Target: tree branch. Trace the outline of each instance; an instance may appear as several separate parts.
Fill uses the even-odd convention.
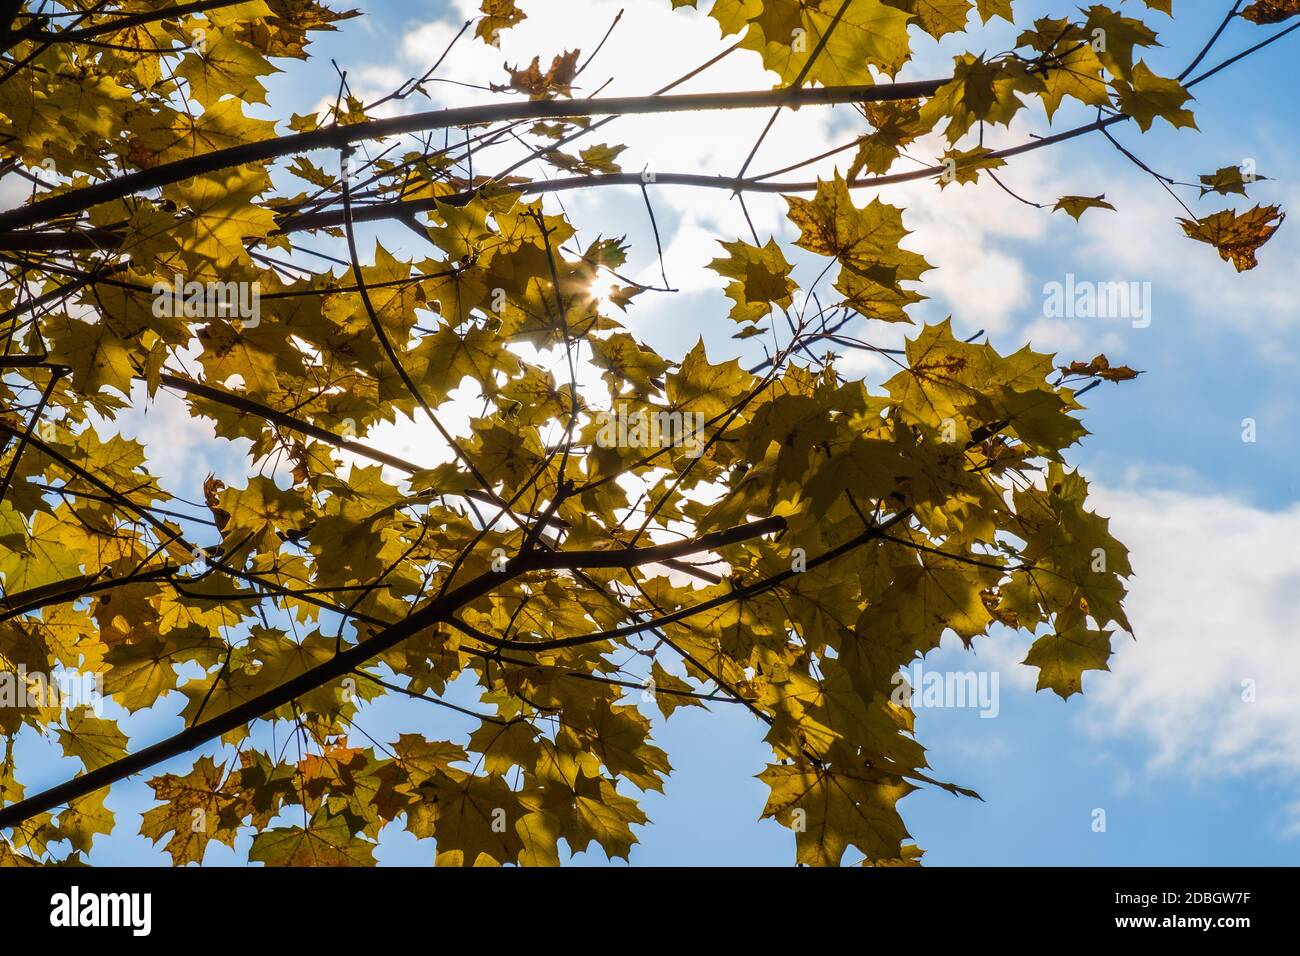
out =
[[[96,791],[175,756],[190,751],[355,671],[373,658],[423,630],[447,621],[458,609],[487,594],[534,567],[579,567],[575,559],[586,560],[590,552],[575,552],[568,562],[562,562],[563,555],[535,552],[526,559],[509,563],[503,571],[490,571],[434,599],[404,619],[280,685],[233,708],[137,752],[0,809],[0,830],[13,827],[35,815]],[[772,528],[772,519],[765,520],[703,537],[695,541],[637,550],[652,564],[668,548],[676,555],[689,543],[699,550],[719,541],[734,542],[765,533]]]
[[[623,115],[887,101],[931,96],[948,78],[883,85],[826,87],[652,96],[614,97],[571,101],[545,100],[501,103],[430,111],[287,135],[212,152],[134,172],[95,185],[75,189],[0,213],[0,233],[25,228],[117,199],[232,166],[265,161],[292,154],[325,149],[340,150],[353,143],[406,133],[502,121],[569,118],[599,115]]]
[[[184,17],[191,14],[236,5],[244,0],[197,0],[160,10],[125,15],[106,23],[72,30],[56,31],[36,31],[30,38],[48,42],[61,42],[78,43],[145,24]]]
[[[500,183],[496,188],[525,195],[551,194],[607,186],[678,186],[720,189],[741,193],[810,193],[818,188],[817,180],[781,181],[691,173],[656,172],[649,181],[640,173],[597,174],[518,183]],[[120,241],[120,236],[108,229],[63,231],[0,233],[0,251],[94,250],[108,248]],[[386,201],[353,208],[354,224],[404,218],[436,209],[438,205],[464,205],[478,195],[477,189],[430,199]],[[988,154],[987,158],[1006,158],[1050,146],[1130,119],[1127,115],[1119,114]],[[341,227],[345,221],[343,210],[328,210],[286,217],[275,234],[284,235],[297,232]],[[873,188],[928,179],[944,173],[946,166],[938,165],[897,173],[854,179],[847,183],[850,189]]]

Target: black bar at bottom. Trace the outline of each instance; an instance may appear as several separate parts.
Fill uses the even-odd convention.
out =
[[[476,926],[487,943],[531,928],[538,946],[591,933],[657,937],[654,925],[670,934],[722,932],[730,945],[747,936],[770,946],[778,938],[828,941],[844,931],[878,944],[990,940],[989,933],[1044,933],[1043,941],[1097,937],[1185,940],[1192,936],[1227,945],[1256,930],[1288,931],[1295,921],[1296,870],[1281,868],[1101,868],[1091,869],[949,868],[816,871],[807,869],[668,869],[615,867],[554,870],[319,869],[275,870],[261,868],[113,869],[0,869],[0,908],[7,931],[57,942],[112,941],[126,946],[183,945],[220,935],[231,946],[242,938],[263,949],[272,942],[337,944],[346,940],[424,939],[431,945]]]

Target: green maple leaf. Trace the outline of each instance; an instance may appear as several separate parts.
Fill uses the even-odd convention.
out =
[[[936,39],[940,39],[948,33],[959,33],[965,30],[968,17],[974,6],[974,0],[882,0],[889,6],[896,7],[914,15],[916,23],[927,33]]]
[[[1107,209],[1113,211],[1115,207],[1106,201],[1104,194],[1095,197],[1077,196],[1064,196],[1057,200],[1053,207],[1053,211],[1064,211],[1078,222],[1084,212],[1090,209]]]
[[[1192,97],[1177,80],[1159,77],[1150,70],[1143,61],[1139,61],[1133,69],[1131,83],[1117,80],[1116,85],[1120,109],[1135,120],[1144,132],[1148,130],[1156,118],[1163,118],[1173,126],[1196,128],[1195,118],[1191,111],[1182,107]]]
[[[74,850],[84,853],[90,853],[95,835],[106,835],[112,832],[116,815],[103,805],[108,794],[105,789],[74,800],[59,814],[54,824],[56,835],[53,839],[68,839]]]
[[[68,712],[65,718],[65,725],[58,728],[59,741],[64,753],[81,761],[87,770],[94,770],[108,765],[126,755],[127,737],[119,730],[115,721],[91,716],[88,708],[80,707]]]
[[[756,322],[765,317],[773,305],[787,308],[793,304],[793,292],[798,288],[789,276],[792,268],[773,238],[762,248],[742,241],[720,242],[729,254],[726,258],[716,258],[709,263],[709,267],[724,277],[732,280],[725,291],[735,304],[731,311],[731,318],[738,322]]]
[[[175,73],[189,82],[190,95],[206,109],[225,96],[232,95],[247,103],[266,103],[266,91],[258,77],[280,72],[253,47],[241,42],[228,34],[223,34],[215,42],[209,43],[202,53],[188,53],[176,68]]]
[[[342,817],[331,819],[318,814],[307,827],[289,827],[266,830],[256,835],[249,852],[249,861],[263,863],[267,866],[323,867],[354,866],[374,866],[376,862],[373,854],[374,844],[353,834]]]
[[[1085,670],[1109,670],[1108,662],[1111,654],[1110,632],[1076,627],[1061,632],[1045,635],[1035,641],[1023,663],[1040,669],[1037,689],[1050,688],[1064,699],[1082,691],[1082,675]]]
[[[1239,194],[1243,196],[1247,195],[1246,186],[1260,180],[1264,180],[1268,178],[1254,174],[1247,176],[1240,166],[1229,166],[1220,168],[1211,174],[1204,174],[1199,177],[1202,186],[1200,195],[1203,197],[1211,191],[1222,195]]]
[[[847,278],[843,271],[840,280],[848,286],[840,289],[851,298],[863,298],[877,289],[903,302],[916,301],[915,294],[902,288],[901,281],[914,281],[931,268],[922,256],[904,248],[900,242],[910,233],[903,227],[900,209],[875,199],[862,209],[854,205],[845,180],[837,174],[831,182],[819,181],[814,200],[786,195],[790,220],[801,229],[796,245],[821,255],[834,256],[854,278]],[[866,284],[866,293],[859,287]]]
[[[47,327],[50,340],[50,353],[52,358],[71,367],[74,386],[86,392],[94,392],[109,386],[122,394],[129,394],[134,373],[131,350],[128,343],[113,332],[108,322],[102,320],[92,323],[62,315],[51,320]]]
[[[830,767],[817,768],[795,765],[769,765],[758,777],[772,790],[762,815],[775,818],[796,832],[797,862],[817,866],[837,866],[850,845],[872,858],[892,858],[902,855],[901,843],[909,837],[896,808],[897,801],[915,788],[907,783],[867,773],[842,772]]]

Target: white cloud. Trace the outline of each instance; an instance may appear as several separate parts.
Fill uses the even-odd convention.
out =
[[[1093,485],[1092,508],[1111,518],[1111,530],[1130,550],[1134,571],[1126,606],[1136,636],[1115,635],[1109,673],[1085,672],[1083,698],[1073,698],[1081,726],[1095,738],[1137,744],[1149,753],[1148,772],[1179,772],[1198,779],[1222,779],[1266,770],[1289,780],[1300,774],[1300,622],[1294,597],[1300,592],[1300,504],[1278,511],[1263,510],[1224,496],[1160,490],[1115,490]],[[1003,632],[977,645],[982,665],[1000,669],[1005,686],[1032,693],[1037,671],[1021,665],[1027,645],[1025,635]],[[1253,682],[1255,700],[1243,701],[1244,682]],[[1300,834],[1300,808],[1294,829]]]
[[[1089,507],[1110,519],[1112,533],[1129,548],[1134,572],[1125,606],[1136,635],[1114,634],[1109,672],[1086,671],[1083,694],[1067,702],[1077,729],[1100,745],[1094,758],[1105,765],[1119,794],[1150,788],[1157,779],[1173,777],[1221,788],[1230,780],[1248,777],[1293,787],[1300,781],[1300,622],[1295,599],[1300,592],[1300,503],[1272,512],[1219,494],[1143,489],[1136,482],[1123,490],[1093,484]],[[1033,638],[1003,627],[974,645],[978,668],[998,672],[1003,694],[1035,695],[1038,670],[1022,663]],[[1300,792],[1283,809],[1279,837],[1300,838]],[[944,660],[963,660],[960,643],[950,634],[943,644]],[[1038,706],[1061,702],[1046,689]],[[1242,699],[1245,688],[1254,687],[1254,701]],[[975,744],[961,752],[978,753]]]
[[[1112,515],[1114,533],[1131,548],[1135,574],[1128,606],[1137,640],[1117,639],[1112,674],[1089,687],[1086,723],[1099,733],[1150,741],[1156,766],[1179,766],[1196,775],[1240,774],[1265,768],[1300,773],[1300,621],[1294,598],[1300,591],[1300,554],[1294,543],[1300,535],[1300,505],[1272,513],[1228,498],[1169,492],[1101,491],[1096,493],[1098,510]],[[1243,682],[1254,682],[1256,700],[1243,702]]]
[[[1011,324],[1013,314],[1031,301],[1024,268],[1018,259],[997,250],[983,250],[963,244],[947,244],[940,256],[945,264],[927,277],[926,294],[941,294],[956,321],[958,329],[972,332],[981,328],[991,332],[1002,331]]]

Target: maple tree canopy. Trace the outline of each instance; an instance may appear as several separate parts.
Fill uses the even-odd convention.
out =
[[[626,858],[645,817],[636,795],[665,787],[670,757],[651,741],[652,710],[743,708],[771,748],[764,814],[793,829],[798,863],[917,863],[897,802],[917,786],[971,792],[933,777],[895,677],[952,631],[970,646],[997,625],[1022,630],[1040,688],[1072,696],[1087,670],[1107,669],[1111,635],[1130,628],[1122,606],[1130,564],[1065,455],[1083,436],[1081,390],[1138,374],[1103,357],[1062,366],[1028,347],[1009,353],[909,317],[931,264],[910,247],[904,212],[866,191],[899,180],[986,184],[1018,154],[1085,134],[1195,126],[1189,89],[1218,72],[1204,47],[1180,77],[1159,76],[1144,59],[1173,0],[1093,6],[1022,24],[1014,51],[957,55],[947,76],[896,81],[920,35],[978,34],[991,18],[1014,21],[1013,0],[717,0],[706,7],[735,56],[760,59],[775,89],[605,98],[584,87],[580,50],[548,51],[503,71],[490,105],[412,111],[437,68],[368,104],[345,81],[320,113],[265,120],[266,77],[306,59],[312,37],[358,15],[309,0],[62,0],[56,4],[0,3],[0,172],[24,180],[26,200],[0,214],[0,585],[0,670],[32,676],[67,669],[103,676],[103,711],[29,697],[0,708],[0,864],[79,862],[116,822],[104,802],[112,783],[145,771],[157,803],[132,825],[184,865],[251,832],[250,859],[268,864],[368,864],[387,824],[433,840],[439,864],[558,864],[563,848]],[[725,236],[712,266],[730,313],[697,318],[735,330],[736,351],[658,355],[619,321],[639,296],[666,294],[622,276],[628,248],[618,237],[581,243],[553,193],[639,188],[649,205],[660,183],[784,194],[799,256],[770,236]],[[828,179],[624,172],[619,147],[592,137],[622,114],[852,104],[856,135]],[[207,436],[249,443],[247,477],[202,482],[202,500],[179,500],[177,478],[150,471],[150,450],[117,429],[163,393],[182,399]],[[1283,218],[1274,206],[1182,218],[1182,231],[1246,270]],[[1096,121],[1002,151],[984,148],[983,131],[1040,106],[1050,120],[1067,100],[1096,109]],[[827,349],[875,348],[848,327],[907,332],[883,388],[847,376]],[[372,740],[362,727],[370,701],[408,696],[446,731]],[[535,11],[526,0],[489,0],[458,42],[491,44]],[[409,462],[367,441],[376,427],[408,418],[422,430],[427,458]],[[64,782],[17,756],[20,736],[40,736],[82,766]],[[1202,194],[1243,194],[1254,178],[1232,166],[1199,176]],[[1261,25],[1300,13],[1295,0],[1257,0],[1239,15]],[[158,737],[127,740],[114,717],[156,708]],[[359,223],[393,223],[410,252],[357,241]],[[919,168],[897,160],[927,134],[940,134],[948,151]],[[1071,195],[1051,207],[1073,217],[1107,215],[1106,198]],[[626,441],[598,440],[613,414],[621,423],[663,423]],[[821,259],[822,275],[800,275],[786,255]],[[342,242],[343,259],[309,255],[325,237]],[[151,769],[189,753],[187,773]],[[706,24],[683,12],[682,31]]]

